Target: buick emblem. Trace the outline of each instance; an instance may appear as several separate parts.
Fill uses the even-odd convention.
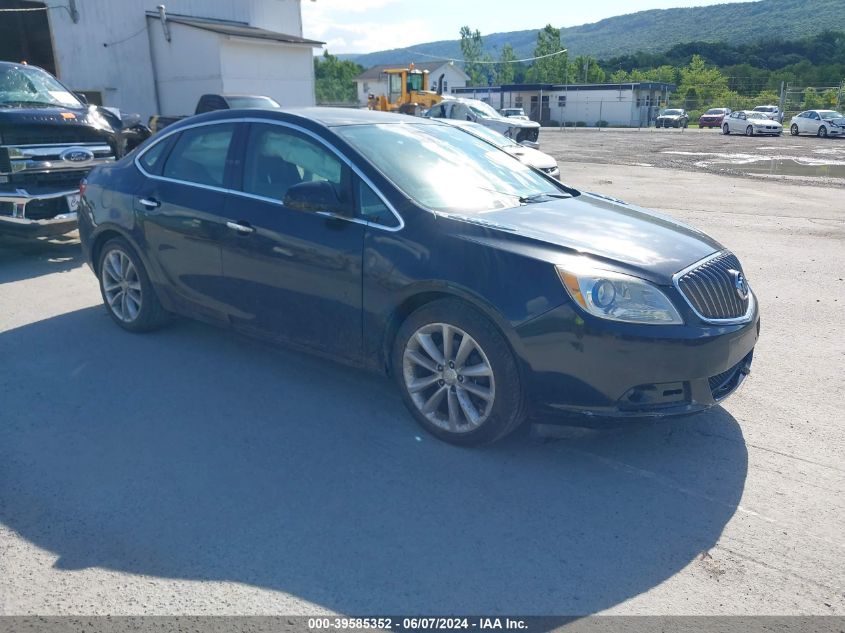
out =
[[[74,147],[65,150],[60,154],[60,158],[65,161],[77,163],[82,163],[91,161],[95,158],[93,152],[85,148]]]
[[[736,270],[729,270],[728,272],[731,276],[735,290],[740,298],[744,300],[748,298],[749,292],[749,287],[747,281],[742,273]]]

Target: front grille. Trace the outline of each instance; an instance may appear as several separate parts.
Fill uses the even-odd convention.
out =
[[[728,251],[684,273],[677,281],[678,288],[697,313],[707,319],[736,319],[744,316],[749,309],[750,293],[744,298],[739,295],[736,285],[736,273],[742,273],[742,269],[737,257]]]
[[[26,172],[13,174],[9,176],[9,181],[13,188],[21,188],[23,189],[50,186],[72,189],[78,186],[80,181],[84,178],[88,170],[63,170],[51,172]]]
[[[73,143],[106,142],[107,138],[102,132],[86,125],[62,124],[58,125],[17,125],[2,129],[3,143],[10,145],[47,144]]]
[[[517,133],[516,140],[517,142],[528,141],[536,142],[538,138],[539,134],[539,128],[520,128]]]
[[[714,400],[718,401],[730,394],[733,390],[737,388],[744,377],[749,371],[753,355],[753,351],[739,362],[727,370],[714,376],[709,377],[708,381]]]

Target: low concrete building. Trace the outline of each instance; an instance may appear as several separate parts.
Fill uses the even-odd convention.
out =
[[[665,105],[669,95],[677,88],[672,84],[652,82],[648,83],[604,84],[515,84],[499,86],[458,88],[452,91],[455,96],[479,99],[488,103],[497,109],[516,107],[522,107],[528,116],[542,125],[573,125],[577,123],[593,126],[598,124],[614,126],[646,126],[653,122],[661,106]]]
[[[415,68],[429,72],[430,89],[438,90],[438,83],[442,81],[442,94],[448,94],[454,90],[468,85],[469,77],[460,66],[448,61],[436,61],[434,62],[415,63]],[[388,94],[388,80],[384,70],[390,68],[401,68],[406,66],[402,64],[388,64],[375,66],[367,70],[356,78],[358,104],[366,105],[368,101],[368,95],[372,94],[376,96]]]
[[[84,93],[90,102],[148,116],[155,113],[174,115],[191,114],[202,93],[248,93],[269,95],[284,106],[314,105],[313,49],[323,43],[303,38],[300,0],[165,0],[166,8],[159,10],[152,0],[65,0],[61,3],[24,0],[0,0],[0,8],[5,9],[0,20],[0,60],[27,61],[57,75],[70,89]]]

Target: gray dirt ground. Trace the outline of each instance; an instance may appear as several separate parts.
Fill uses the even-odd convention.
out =
[[[610,158],[605,133],[585,132],[578,143],[556,145],[544,131],[542,145],[560,156],[565,181],[655,208],[708,231],[738,253],[762,306],[762,333],[751,378],[723,407],[685,420],[653,422],[605,432],[567,432],[565,437],[543,442],[524,432],[486,450],[459,450],[420,434],[387,380],[183,320],[156,334],[135,336],[118,331],[100,305],[98,289],[72,241],[0,249],[0,614],[466,613],[575,614],[845,614],[845,435],[843,429],[845,214],[841,189],[727,177],[698,171],[614,165],[637,162],[635,149],[618,145]]]

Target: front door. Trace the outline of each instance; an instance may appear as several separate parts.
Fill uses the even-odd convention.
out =
[[[314,137],[285,125],[253,122],[247,127],[241,186],[242,195],[232,194],[224,210],[230,229],[222,243],[222,265],[228,288],[227,302],[233,308],[229,318],[238,327],[307,346],[352,361],[360,361],[362,306],[362,248],[366,226],[351,216],[331,217],[326,213],[292,209],[283,203],[289,188],[304,182],[328,182],[352,210],[351,170],[335,153]]]

